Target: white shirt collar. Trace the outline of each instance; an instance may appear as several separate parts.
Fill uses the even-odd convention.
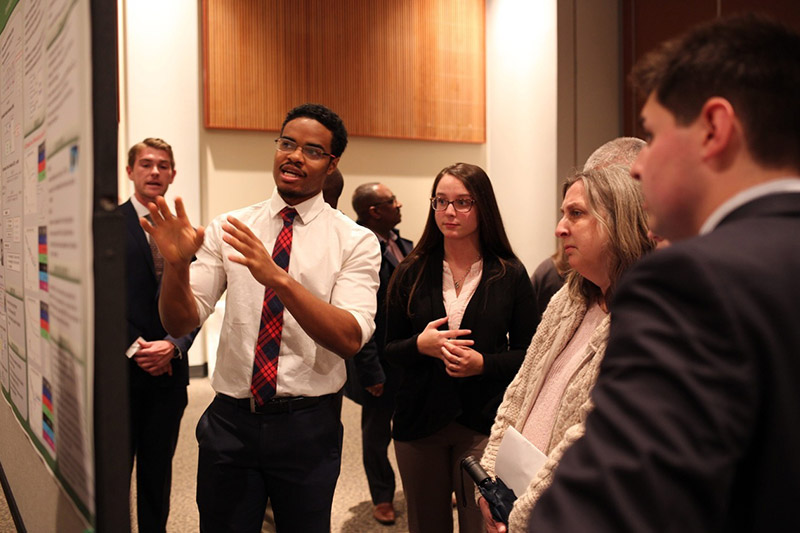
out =
[[[790,192],[800,192],[800,178],[794,177],[787,177],[766,182],[746,189],[738,193],[720,205],[706,220],[700,229],[699,234],[703,235],[713,231],[724,218],[739,207],[748,203],[758,198],[769,195]]]
[[[311,198],[293,206],[289,206],[279,194],[277,188],[275,188],[269,202],[270,212],[270,216],[277,217],[282,209],[287,206],[292,207],[297,211],[301,223],[307,224],[317,216],[328,204],[325,203],[321,191],[316,195]]]
[[[137,214],[141,218],[143,218],[150,214],[146,206],[141,203],[136,197],[137,196],[133,195],[129,198]]]

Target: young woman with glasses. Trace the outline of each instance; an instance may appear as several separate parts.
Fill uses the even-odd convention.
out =
[[[459,162],[440,171],[434,181],[429,216],[419,243],[396,269],[388,289],[386,358],[404,371],[393,422],[396,455],[407,504],[410,533],[453,531],[451,495],[455,492],[458,502],[458,520],[460,532],[483,532],[483,520],[474,498],[474,483],[460,472],[461,458],[470,455],[480,457],[504,391],[518,370],[535,329],[536,314],[529,276],[509,244],[490,180],[480,167]]]

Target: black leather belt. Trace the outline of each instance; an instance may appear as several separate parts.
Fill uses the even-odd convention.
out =
[[[253,397],[243,398],[234,398],[225,394],[217,393],[216,398],[227,403],[234,404],[239,408],[257,414],[270,414],[290,412],[305,409],[317,405],[325,400],[334,396],[336,394],[331,394],[314,397],[279,397],[270,399],[263,405],[259,406]]]

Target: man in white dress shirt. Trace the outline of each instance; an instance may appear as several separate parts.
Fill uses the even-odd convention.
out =
[[[323,201],[322,190],[325,178],[335,170],[348,138],[340,117],[321,105],[304,104],[289,111],[276,144],[273,172],[276,190],[266,201],[215,218],[207,229],[191,227],[180,199],[176,199],[174,216],[162,197],[149,206],[154,224],[141,223],[156,241],[166,261],[159,309],[168,332],[189,332],[211,314],[218,299],[227,289],[226,308],[212,383],[217,395],[198,423],[199,458],[197,499],[202,531],[260,531],[267,500],[271,501],[278,531],[329,531],[333,492],[340,469],[342,430],[340,419],[342,387],[346,377],[344,360],[355,355],[373,334],[380,253],[379,243],[371,231],[358,225]],[[276,373],[266,394],[253,377],[263,375],[255,352],[267,351],[262,339],[276,333],[264,325],[275,297],[282,315],[277,331]],[[279,259],[278,248],[286,244],[288,228],[288,271]]]

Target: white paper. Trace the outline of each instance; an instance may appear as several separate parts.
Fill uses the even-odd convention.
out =
[[[513,427],[508,426],[503,437],[496,456],[495,471],[496,475],[519,497],[524,494],[533,479],[547,460],[547,456]]]
[[[134,341],[126,351],[126,356],[131,359],[140,349],[142,343],[147,342],[140,336]]]

